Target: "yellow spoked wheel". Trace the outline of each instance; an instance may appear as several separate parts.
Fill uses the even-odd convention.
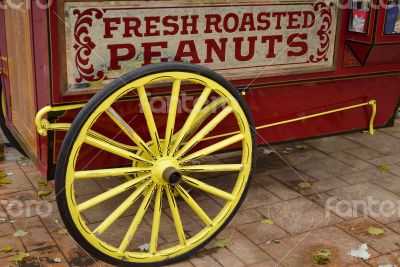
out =
[[[224,78],[206,68],[182,63],[166,63],[141,68],[114,81],[90,100],[74,121],[61,148],[56,174],[57,203],[66,227],[77,242],[87,251],[102,260],[120,266],[158,266],[178,261],[190,255],[213,239],[224,227],[237,211],[246,194],[255,160],[255,136],[252,118],[241,96]],[[113,166],[86,168],[87,151],[94,148],[99,151],[88,157],[95,162],[100,153],[106,153],[110,162],[123,162],[117,167]],[[167,109],[162,112],[154,106],[151,95],[162,91],[164,99],[168,99]],[[228,149],[234,151],[231,158],[220,157],[220,153]],[[97,136],[89,135],[92,129],[103,133]],[[229,136],[212,138],[228,132],[235,132]],[[108,119],[109,124],[105,125],[100,124]],[[139,113],[125,112],[134,109]],[[190,107],[185,111],[185,103]]]

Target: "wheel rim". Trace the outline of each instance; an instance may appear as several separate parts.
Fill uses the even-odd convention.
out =
[[[187,253],[209,239],[223,226],[240,202],[251,172],[252,154],[252,138],[251,129],[244,112],[235,98],[223,86],[208,78],[197,74],[182,72],[166,72],[143,77],[128,84],[116,91],[97,107],[84,124],[76,139],[69,156],[65,179],[65,194],[70,215],[80,234],[94,247],[102,253],[114,258],[128,262],[149,263],[163,261]],[[90,145],[124,158],[132,159],[132,167],[91,170],[75,170],[76,162],[83,144]],[[137,92],[150,135],[148,140],[143,140],[111,106],[131,91]],[[138,150],[133,153],[125,149],[117,147],[91,136],[89,131],[95,124],[98,117],[107,114],[137,146]],[[156,124],[146,91],[146,86],[160,82],[171,82],[171,97],[164,134]],[[74,187],[76,182],[91,179],[100,179],[111,176],[125,176],[131,174],[131,179],[85,201],[78,201]],[[176,118],[182,84],[188,81],[202,86],[200,97],[180,129],[176,129]],[[83,214],[94,207],[115,197],[133,187],[136,189],[114,210],[110,210],[106,218],[95,227],[88,225]],[[229,115],[235,118],[239,132],[231,137],[223,138],[211,145],[197,150],[192,150]],[[112,245],[103,239],[102,235],[134,204],[139,205],[119,245]],[[194,165],[193,162],[223,149],[235,145],[241,147],[241,156],[240,163],[232,164],[220,164]],[[208,184],[199,178],[194,178],[191,174],[215,173],[228,172],[236,177],[232,191],[228,192]],[[205,211],[189,193],[187,188],[193,188],[216,198],[223,203],[217,215],[212,217]],[[131,243],[147,213],[152,214],[150,236],[148,242],[148,251],[135,251]],[[161,220],[163,209],[168,209],[178,238],[176,244],[159,245],[160,230],[163,226]],[[185,231],[181,217],[181,211],[179,207],[182,203],[186,203],[204,224],[198,232],[189,236]],[[224,100],[225,106],[220,108],[213,118],[206,117],[203,122],[198,122],[210,104],[206,105],[206,101],[212,93]],[[198,131],[192,132],[197,126]]]

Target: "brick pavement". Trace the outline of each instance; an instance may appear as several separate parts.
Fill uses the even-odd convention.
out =
[[[318,266],[314,258],[316,251],[328,248],[332,253],[326,266],[400,266],[400,219],[398,210],[400,203],[400,121],[396,121],[396,127],[377,131],[375,138],[361,133],[344,135],[281,145],[275,147],[312,186],[304,185],[299,177],[274,154],[268,154],[264,148],[259,148],[257,169],[248,196],[239,213],[218,238],[228,238],[233,242],[229,247],[217,248],[209,245],[185,261],[173,266]],[[62,224],[54,199],[54,182],[49,182],[48,187],[53,193],[44,197],[39,197],[37,192],[42,189],[38,186],[41,176],[32,162],[23,158],[12,148],[6,147],[0,168],[13,183],[0,186],[0,249],[7,245],[13,248],[12,253],[0,252],[0,266],[17,266],[11,259],[17,251],[30,253],[25,262],[18,262],[19,266],[108,266],[101,262],[96,262],[66,234],[60,232]],[[105,181],[80,188],[79,194],[87,198],[114,186],[119,181]],[[365,261],[351,256],[347,253],[364,243],[368,244],[370,259]],[[200,196],[199,200],[211,215],[219,205],[218,199]],[[199,231],[199,221],[188,213],[182,217],[190,227],[186,231]],[[161,232],[160,246],[176,242],[174,231]],[[84,215],[92,225],[98,225],[104,208]],[[231,158],[237,157],[234,152],[216,156],[215,161],[229,162]],[[151,217],[146,214],[143,233],[150,231]],[[371,226],[385,231],[382,235],[371,235],[368,231]],[[13,237],[16,230],[24,230],[28,235],[21,237]],[[274,224],[260,223],[264,218],[270,218]],[[216,179],[216,185],[224,187],[230,183],[222,183]],[[125,218],[129,219],[132,213],[128,210]],[[173,222],[166,220],[164,224],[173,226]],[[165,209],[166,217],[170,216],[169,211]],[[106,209],[113,209],[112,203]],[[114,234],[120,229],[116,226]]]

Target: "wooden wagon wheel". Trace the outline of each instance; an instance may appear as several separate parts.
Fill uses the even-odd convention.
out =
[[[202,67],[180,63],[165,63],[141,68],[115,80],[90,100],[74,121],[62,145],[56,173],[57,200],[60,212],[67,228],[78,243],[90,253],[107,262],[121,266],[157,266],[178,261],[204,246],[221,231],[237,211],[245,196],[250,180],[255,161],[255,139],[254,126],[251,115],[242,98],[235,89],[222,76]],[[89,170],[76,170],[77,163],[83,144],[92,146],[131,161],[130,166],[116,168]],[[147,140],[117,112],[113,105],[132,92],[137,94],[146,121],[149,134]],[[115,124],[115,131],[123,131],[137,147],[136,151],[90,136],[87,132],[95,126],[99,116],[109,116]],[[108,190],[82,201],[76,198],[76,183],[112,176],[126,176],[128,173],[131,178]],[[168,87],[171,98],[167,118],[162,125],[157,125],[146,91],[152,84],[162,82],[164,87]],[[196,84],[201,94],[179,129],[177,121],[180,93],[186,84]],[[127,191],[130,193],[112,210],[107,211],[104,219],[93,226],[88,223],[84,215],[100,205]],[[234,122],[237,134],[219,139],[201,146],[202,140],[219,127],[228,118]],[[233,146],[241,153],[236,162],[227,164],[205,162],[208,156]],[[104,236],[128,209],[135,209],[121,237],[111,231],[113,243],[108,241]],[[227,192],[209,183],[202,176],[213,174],[229,173],[233,187]],[[148,247],[141,251],[131,244],[145,218],[149,218]],[[196,197],[189,193],[190,189],[196,190],[202,194],[211,196],[219,205],[218,211],[212,217],[207,209],[203,208]],[[182,218],[182,206],[187,207],[201,223],[197,231],[188,233]],[[177,237],[175,242],[160,244],[160,233],[166,225],[160,220],[164,213],[168,213],[173,223],[167,231]],[[204,160],[199,166],[193,163],[200,159]],[[217,96],[210,102],[211,95]]]

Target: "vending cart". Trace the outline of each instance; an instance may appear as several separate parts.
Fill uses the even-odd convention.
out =
[[[337,0],[269,1],[88,1],[2,0],[0,4],[0,36],[2,115],[0,120],[3,131],[16,148],[36,162],[43,176],[56,180],[56,193],[59,210],[68,232],[82,247],[96,258],[118,266],[158,266],[175,262],[191,255],[210,241],[230,222],[245,198],[255,167],[257,146],[353,132],[366,131],[372,135],[375,128],[392,127],[400,96],[400,26],[399,1],[385,0],[341,1]],[[233,153],[229,161],[216,159],[222,153]]]

